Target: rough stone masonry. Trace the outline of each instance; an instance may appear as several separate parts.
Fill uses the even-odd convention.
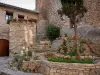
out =
[[[36,23],[34,22],[21,21],[23,22],[16,21],[18,22],[11,22],[9,28],[10,26],[9,35],[9,45],[10,43],[9,47],[10,45],[9,49],[10,47],[10,52],[11,54],[15,53],[19,53],[20,51],[26,49],[24,50],[29,49],[33,48],[31,49],[33,49],[36,43],[35,41],[36,39]]]
[[[62,4],[61,6],[61,0],[37,0],[36,9],[40,11],[40,17],[41,15],[40,21],[42,19],[46,20],[51,23],[54,23],[59,25],[60,23],[60,26],[62,22],[59,15],[57,14],[57,10],[61,8]],[[89,23],[89,25],[95,26],[99,26],[100,28],[100,13],[99,15],[100,11],[100,8],[99,10],[100,6],[100,0],[84,0],[84,5],[87,9],[88,11],[85,15],[82,21],[87,22],[85,23]],[[65,19],[68,23],[68,19],[66,18]]]
[[[36,9],[40,12],[39,16],[39,20],[37,30],[38,30],[37,34],[38,38],[40,35],[41,37],[45,35],[44,31],[45,29],[44,28],[46,23],[51,23],[56,25],[62,28],[65,24],[65,26],[68,25],[66,28],[67,28],[71,27],[69,25],[69,21],[68,17],[64,17],[66,16],[62,17],[65,19],[63,21],[61,20],[59,14],[58,16],[57,10],[61,8],[61,0],[36,0]],[[100,11],[100,0],[84,0],[84,6],[87,8],[88,12],[87,12],[82,20],[83,23],[84,21],[86,25],[90,25],[94,27],[99,27],[100,29],[100,13],[99,15]]]
[[[76,64],[68,63],[63,63],[53,62],[49,62],[45,61],[43,66],[44,70],[41,72],[44,73],[46,75],[100,75],[100,65],[98,64],[80,64],[74,63]]]
[[[15,22],[11,22],[10,25],[0,25],[0,39],[4,39],[9,41],[9,48],[10,52],[9,50],[10,53],[8,54],[13,55],[14,53],[18,53],[22,50],[27,49],[33,49],[36,43],[35,40],[36,42],[36,23],[34,22],[29,22],[23,21],[21,22],[17,21]]]

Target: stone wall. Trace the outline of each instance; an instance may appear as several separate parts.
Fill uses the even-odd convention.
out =
[[[63,19],[65,20],[61,20],[60,16],[57,11],[61,8],[61,5],[60,0],[36,0],[36,11],[37,9],[40,13],[39,16],[39,20],[37,26],[38,26],[37,29],[38,32],[37,33],[38,37],[44,37],[45,35],[45,29],[44,28],[46,24],[50,23],[62,28],[62,27],[67,26],[68,29],[69,25],[69,21],[68,17],[63,16]],[[45,20],[45,24],[44,22]]]
[[[37,10],[39,10],[41,15],[43,18],[44,19],[45,19],[52,23],[57,24],[59,25],[60,23],[60,25],[63,24],[63,20],[62,22],[61,20],[58,14],[57,15],[57,10],[61,8],[61,1],[59,0],[37,0],[37,7],[36,5]],[[99,10],[100,6],[100,0],[84,0],[84,6],[87,8],[88,12],[87,12],[82,20],[83,21],[88,24],[93,26],[98,27],[99,26],[100,28],[100,13],[99,15],[100,11],[100,8]],[[66,17],[64,21],[68,22],[68,20]]]
[[[5,24],[4,25],[0,25],[0,39],[10,40],[9,39],[9,25]]]
[[[40,39],[44,39],[45,37],[45,27],[47,23],[47,20],[39,20],[37,24],[37,42],[41,41],[40,40]]]
[[[10,39],[9,37],[10,48],[10,52],[11,54],[14,53],[18,53],[22,50],[25,49],[29,49],[27,48],[31,49],[32,48],[33,49],[35,44],[36,36],[36,23],[34,22],[30,23],[32,22],[28,22],[22,21],[24,22],[11,22],[10,25],[10,30],[9,35]]]
[[[83,19],[84,22],[95,27],[100,27],[100,13],[99,15],[100,11],[100,8],[99,10],[100,6],[100,0],[84,0],[84,4],[88,11],[85,15]]]
[[[63,19],[65,20],[61,20],[60,16],[57,11],[61,8],[62,5],[61,4],[60,0],[37,0],[37,7],[36,5],[37,10],[41,13],[38,15],[40,15],[39,19],[41,20],[42,19],[46,20],[50,23],[57,25],[57,26],[65,24],[69,22],[69,21],[68,17],[63,16]]]
[[[41,29],[41,26],[43,26],[44,28],[45,24],[40,21],[43,20],[47,21],[47,23],[52,23],[56,25],[61,27],[62,29],[65,28],[70,28],[69,21],[69,19],[67,17],[63,16],[64,20],[63,21],[61,20],[59,14],[58,16],[57,10],[61,8],[61,4],[60,0],[36,0],[36,9],[40,12],[39,17],[39,21],[40,23],[38,25],[38,29],[37,30],[41,33],[37,33],[39,38],[41,35],[42,34],[44,34],[44,30]],[[100,29],[100,13],[99,15],[100,11],[100,8],[99,10],[100,6],[100,0],[84,0],[84,5],[87,9],[88,11],[85,15],[81,21],[82,23],[82,25],[90,25],[94,27],[99,27]],[[67,25],[69,26],[66,26]]]
[[[46,75],[100,75],[100,65],[94,64],[76,64],[66,63],[62,63],[48,62],[44,62],[44,66],[42,66],[46,69],[43,70],[42,68],[42,72]]]

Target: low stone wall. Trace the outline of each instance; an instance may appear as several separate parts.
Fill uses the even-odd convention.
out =
[[[49,62],[45,61],[43,67],[44,68],[46,69],[42,70],[42,72],[46,75],[100,75],[100,65],[94,64],[78,64],[74,63],[76,64],[68,63],[61,63]]]

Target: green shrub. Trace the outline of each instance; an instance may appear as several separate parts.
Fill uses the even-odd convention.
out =
[[[80,44],[86,44],[87,42],[87,41],[83,39],[84,40],[80,40]]]
[[[28,52],[28,56],[32,57],[32,51],[28,51],[27,54]]]
[[[78,54],[77,53],[77,49],[73,50],[75,51],[70,51],[68,54],[68,55],[73,56],[77,56]],[[83,49],[79,49],[80,54],[81,54],[85,51]]]
[[[30,58],[26,56],[22,55],[24,56],[18,54],[16,55],[15,55],[9,65],[11,67],[15,67],[19,70],[21,70],[23,63],[23,61],[30,61]]]
[[[56,39],[56,38],[60,36],[60,28],[52,24],[48,24],[46,27],[46,35],[48,39],[52,41]]]
[[[78,54],[77,55],[77,50],[75,48],[75,50],[68,53],[68,55],[73,56],[77,56]]]

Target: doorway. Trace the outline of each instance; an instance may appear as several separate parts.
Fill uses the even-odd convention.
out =
[[[0,56],[9,56],[9,41],[4,39],[0,39]]]

